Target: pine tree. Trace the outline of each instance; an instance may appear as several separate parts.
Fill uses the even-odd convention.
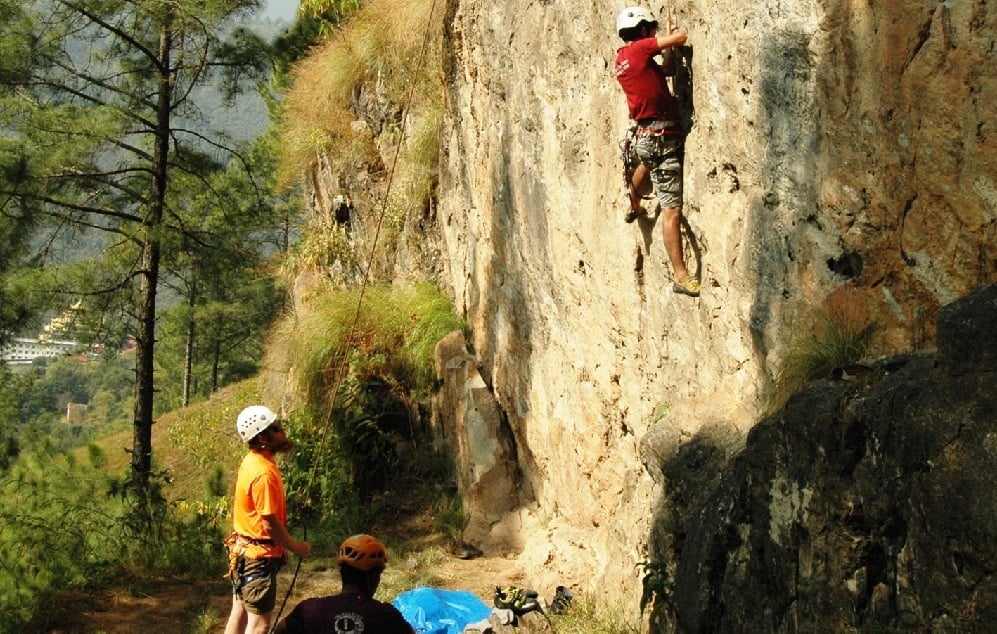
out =
[[[131,476],[137,491],[149,487],[152,452],[155,328],[164,246],[183,242],[186,210],[172,206],[171,188],[180,173],[195,180],[232,158],[230,146],[199,119],[191,92],[209,82],[220,82],[234,95],[247,78],[260,77],[268,69],[264,43],[249,32],[232,28],[233,19],[258,9],[260,0],[0,0],[0,187],[0,235],[16,237],[13,248],[0,253],[1,300],[25,300],[11,284],[11,272],[34,267],[34,287],[74,295],[87,286],[89,301],[104,313],[117,305],[137,342]],[[65,269],[67,257],[52,246],[82,239],[102,252],[94,265]],[[1,317],[17,318],[16,310],[6,309]]]

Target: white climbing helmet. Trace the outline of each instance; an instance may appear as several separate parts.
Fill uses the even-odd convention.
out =
[[[264,406],[260,405],[254,405],[246,408],[241,411],[237,418],[237,432],[244,442],[248,442],[276,421],[278,417],[276,413]]]
[[[617,30],[618,34],[627,29],[631,29],[639,26],[643,21],[653,25],[657,25],[657,21],[649,11],[642,7],[633,6],[625,9],[619,14],[617,21]]]

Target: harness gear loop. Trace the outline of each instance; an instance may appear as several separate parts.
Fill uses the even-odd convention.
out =
[[[624,183],[629,190],[632,186],[632,178],[634,170],[639,162],[639,158],[636,153],[635,147],[638,128],[638,124],[634,123],[630,125],[620,144],[623,172]]]
[[[260,549],[261,554],[267,548],[276,544],[272,539],[256,539],[233,532],[224,538],[223,543],[227,549],[229,558],[228,570],[222,577],[229,578],[239,589],[249,581],[267,575],[252,575],[250,579],[242,579],[247,550],[253,547]],[[278,558],[267,558],[277,560]]]

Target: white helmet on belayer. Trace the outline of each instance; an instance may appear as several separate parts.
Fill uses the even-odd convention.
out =
[[[649,11],[642,7],[635,6],[626,8],[620,13],[617,19],[617,32],[622,35],[622,31],[638,27],[642,23],[647,23],[653,26],[657,26],[657,21]]]
[[[246,408],[241,411],[237,418],[237,432],[244,442],[248,442],[258,435],[276,421],[278,417],[276,413],[264,406],[260,405],[254,405]]]

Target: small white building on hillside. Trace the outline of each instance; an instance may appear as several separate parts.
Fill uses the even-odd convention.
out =
[[[79,349],[80,344],[76,341],[54,340],[48,340],[42,341],[37,339],[21,338],[12,338],[0,351],[0,361],[9,365],[17,365],[30,364],[35,358],[57,358],[74,352]]]

